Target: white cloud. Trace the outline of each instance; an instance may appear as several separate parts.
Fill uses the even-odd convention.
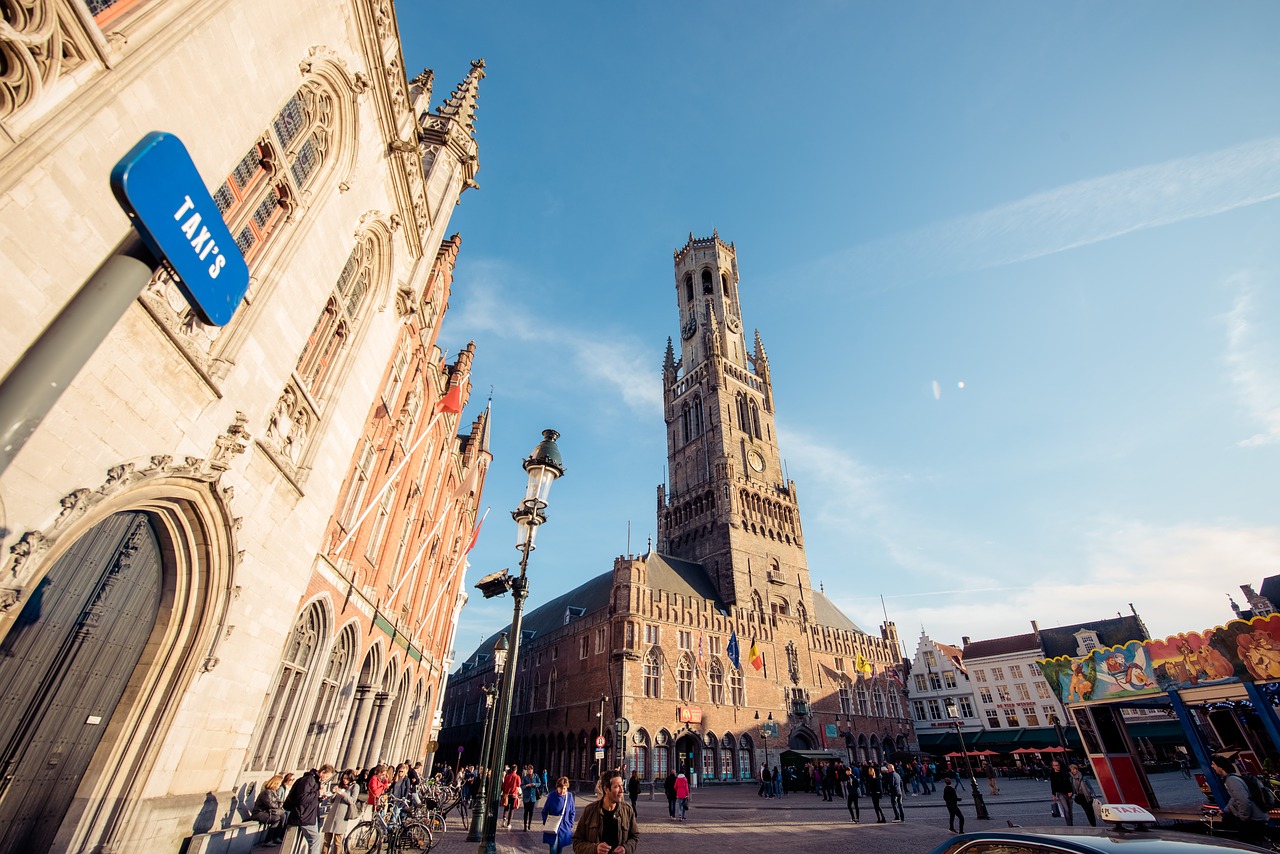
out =
[[[1280,379],[1276,374],[1265,370],[1278,364],[1277,355],[1268,348],[1268,337],[1260,333],[1253,320],[1257,290],[1250,275],[1242,273],[1234,277],[1230,283],[1238,289],[1232,308],[1226,317],[1227,335],[1226,361],[1230,379],[1248,416],[1263,425],[1263,430],[1237,443],[1243,447],[1256,447],[1280,442]]]
[[[987,210],[860,245],[822,263],[829,268],[842,269],[850,279],[885,287],[944,274],[976,270],[1016,263],[1119,237],[1137,231],[1214,215],[1280,197],[1280,136],[1204,154],[1167,161],[1068,184]]]
[[[450,312],[446,332],[474,337],[496,336],[505,342],[537,347],[539,364],[556,367],[556,373],[594,381],[614,392],[627,407],[647,417],[660,412],[662,399],[657,356],[643,347],[634,339],[620,335],[603,335],[597,330],[569,327],[556,318],[538,315],[535,300],[525,298],[526,294],[541,293],[544,289],[533,283],[521,280],[521,275],[495,262],[479,261],[469,267],[465,279],[454,292],[458,306]]]

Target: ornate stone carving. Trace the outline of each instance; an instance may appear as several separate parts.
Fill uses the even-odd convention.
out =
[[[210,467],[218,471],[224,471],[228,468],[233,457],[244,453],[251,439],[246,427],[248,419],[245,413],[237,410],[234,420],[225,433],[219,435],[215,440],[215,446],[209,461]]]
[[[13,556],[9,571],[13,577],[19,577],[22,568],[30,558],[46,550],[51,542],[49,538],[39,531],[28,531],[10,548],[10,552]]]
[[[315,417],[307,399],[290,383],[285,388],[272,411],[261,445],[270,453],[277,464],[292,478],[296,479],[299,475],[299,469]]]
[[[33,103],[58,83],[61,78],[84,63],[92,51],[90,39],[78,23],[76,14],[63,3],[46,0],[0,0],[0,84],[0,119],[8,118]]]

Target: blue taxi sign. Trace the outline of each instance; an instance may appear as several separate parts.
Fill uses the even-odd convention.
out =
[[[113,193],[145,244],[174,274],[178,286],[202,322],[220,327],[230,320],[248,288],[248,271],[246,262],[183,143],[174,134],[151,131],[113,167],[110,178]]]

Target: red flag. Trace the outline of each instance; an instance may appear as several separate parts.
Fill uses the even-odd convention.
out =
[[[763,669],[764,661],[763,655],[758,647],[755,639],[753,639],[749,652],[749,663],[757,670]]]
[[[448,391],[437,403],[435,408],[437,413],[448,412],[456,415],[461,413],[462,409],[462,397],[461,384],[450,387]]]
[[[464,553],[469,553],[474,548],[477,543],[479,534],[485,518],[487,518],[488,510],[487,508],[485,513],[479,521],[474,529],[472,537]]]

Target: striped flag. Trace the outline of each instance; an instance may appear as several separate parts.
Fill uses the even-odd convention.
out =
[[[764,664],[763,655],[759,649],[755,639],[753,638],[749,653],[749,660],[754,669],[759,670],[763,668]]]
[[[704,636],[702,631],[700,629],[698,643],[698,665],[700,669],[704,666]]]

